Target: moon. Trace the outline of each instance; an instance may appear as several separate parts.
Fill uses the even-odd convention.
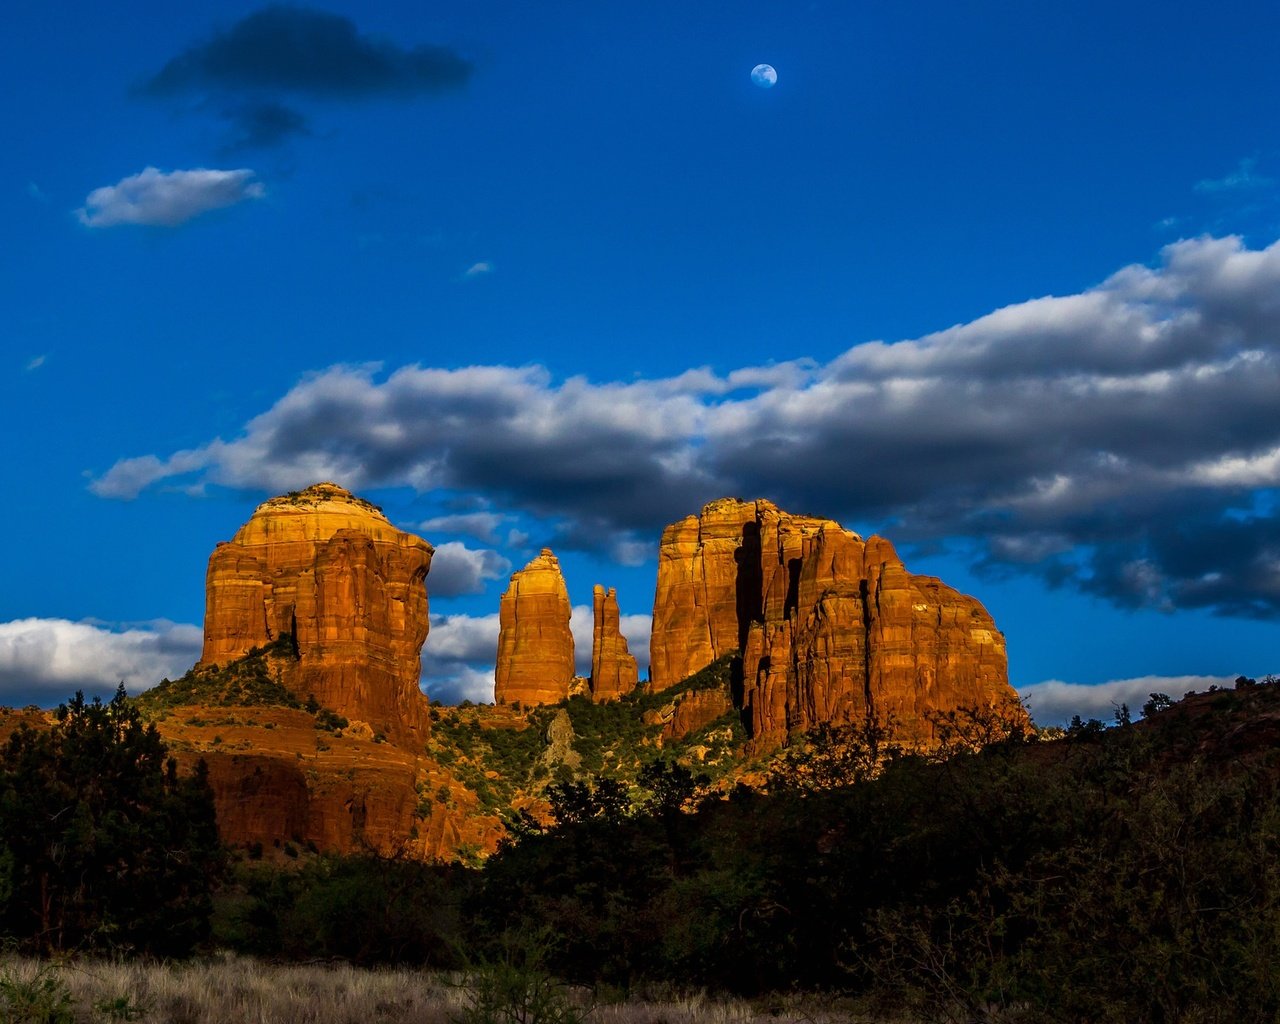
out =
[[[752,70],[750,74],[751,79],[755,85],[766,89],[771,88],[777,83],[777,72],[772,66],[766,63],[762,63],[755,66]]]

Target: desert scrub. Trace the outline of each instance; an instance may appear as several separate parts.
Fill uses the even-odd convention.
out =
[[[228,957],[202,962],[160,964],[137,961],[77,961],[58,964],[18,959],[0,959],[0,977],[46,978],[69,999],[65,1016],[27,1018],[0,1015],[5,1024],[104,1024],[109,1021],[132,1020],[142,1024],[448,1024],[463,1017],[473,1003],[463,976],[408,969],[368,970],[342,965],[272,966],[248,958]],[[788,997],[779,1003],[754,1005],[744,1001],[663,992],[656,997],[599,1004],[587,1018],[590,1024],[781,1024],[799,1020],[814,1024],[868,1024],[871,1019],[838,1011],[821,1002]],[[574,994],[589,1004],[587,993]]]
[[[135,704],[148,719],[154,719],[172,708],[196,705],[211,707],[302,707],[301,703],[280,681],[279,663],[296,660],[297,654],[292,635],[285,633],[263,647],[252,649],[244,656],[223,666],[193,668],[177,680],[163,680],[155,687],[133,698]]]

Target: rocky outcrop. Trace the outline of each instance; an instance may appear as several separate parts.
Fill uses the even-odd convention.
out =
[[[620,631],[620,614],[615,590],[596,585],[593,590],[593,641],[591,670],[589,685],[592,699],[598,702],[613,699],[632,692],[638,684],[638,670],[636,658],[630,654],[627,641]]]
[[[670,702],[657,710],[646,714],[644,719],[647,724],[658,724],[662,725],[661,742],[679,741],[700,730],[733,710],[733,703],[728,689],[710,689],[682,692]]]
[[[495,700],[499,703],[519,703],[525,706],[558,702],[566,698],[574,679],[574,643],[570,625],[571,608],[565,583],[557,558],[548,548],[513,575],[500,603],[500,630],[495,673]]]
[[[815,532],[823,520],[780,513],[771,502],[724,498],[705,505],[700,516],[690,516],[665,528],[661,538],[650,653],[650,686],[656,690],[668,688],[729,652],[743,650],[749,625],[761,618],[764,600],[780,603],[787,593],[793,561],[803,534]],[[771,532],[765,541],[777,550],[762,558],[762,527],[767,523]]]
[[[282,673],[281,682],[302,699],[311,697],[347,718],[367,722],[376,731],[405,744],[419,741],[427,728],[427,703],[419,689],[419,654],[428,631],[426,578],[433,550],[425,540],[396,529],[376,507],[330,482],[263,502],[230,542],[220,543],[210,557],[206,582],[206,609],[202,665],[223,665],[286,634],[293,636],[297,662]]]
[[[483,814],[474,796],[442,766],[424,756],[391,743],[317,729],[313,717],[300,710],[277,708],[202,708],[193,706],[157,722],[162,736],[184,770],[205,760],[222,842],[234,847],[258,847],[281,859],[287,847],[344,853],[375,852],[383,855],[450,860],[465,846],[492,852],[503,832],[498,818]],[[443,790],[450,794],[446,802],[431,798]]]
[[[933,739],[932,713],[962,707],[1007,709],[1017,704],[1008,682],[1004,639],[981,604],[934,579],[908,573],[889,542],[876,536],[866,541],[831,520],[790,515],[768,502],[727,499],[709,504],[702,513],[667,528],[663,536],[651,642],[652,686],[665,689],[733,648],[741,651],[742,677],[741,703],[756,752],[782,744],[789,732],[824,724],[857,724],[872,716],[904,739],[928,745]]]

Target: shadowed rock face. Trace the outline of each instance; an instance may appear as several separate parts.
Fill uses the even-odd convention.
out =
[[[787,514],[768,502],[724,499],[663,531],[651,644],[652,686],[665,689],[734,648],[741,651],[743,676],[741,702],[756,751],[780,745],[790,731],[825,724],[857,724],[871,715],[907,739],[927,744],[934,738],[930,713],[959,707],[1006,708],[1017,703],[1008,681],[1004,639],[981,604],[932,578],[908,574],[889,542],[876,536],[866,541],[833,521]]]
[[[761,619],[766,601],[781,607],[790,586],[791,560],[798,554],[801,538],[819,528],[824,520],[781,513],[769,502],[725,498],[706,504],[700,516],[690,516],[667,527],[662,534],[653,617],[650,662],[650,686],[659,690],[673,685],[727,653],[744,649],[750,624]]]
[[[591,674],[589,683],[592,699],[598,702],[613,699],[633,691],[638,684],[638,669],[635,657],[630,654],[626,638],[620,633],[620,614],[615,590],[596,585],[593,591],[593,642]]]
[[[328,482],[263,502],[230,542],[220,543],[210,557],[206,583],[205,634],[201,665],[223,665],[289,632],[294,638],[298,661],[283,672],[281,682],[302,699],[314,696],[320,703],[401,743],[418,742],[427,730],[427,703],[419,689],[420,651],[428,631],[426,578],[433,550],[426,541],[396,529],[375,506]]]
[[[495,676],[495,702],[528,705],[554,703],[566,698],[574,679],[574,644],[570,626],[571,606],[559,562],[549,549],[544,549],[530,563],[513,575],[500,603],[500,629]]]

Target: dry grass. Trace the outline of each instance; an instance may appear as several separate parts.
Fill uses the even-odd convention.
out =
[[[403,969],[365,970],[343,965],[274,966],[240,958],[167,965],[136,962],[76,961],[57,965],[7,957],[0,960],[0,976],[28,981],[51,976],[71,990],[77,1024],[94,1024],[126,1018],[118,1014],[124,1006],[138,1010],[138,1024],[447,1024],[463,1011],[467,997],[457,977]],[[760,1004],[695,995],[596,1005],[587,1016],[589,1024],[781,1024],[798,1021],[810,1024],[851,1024],[869,1020],[814,1001],[788,998]],[[590,1003],[589,993],[574,993],[585,1007]],[[118,1015],[113,1018],[108,1007],[113,1003]]]

